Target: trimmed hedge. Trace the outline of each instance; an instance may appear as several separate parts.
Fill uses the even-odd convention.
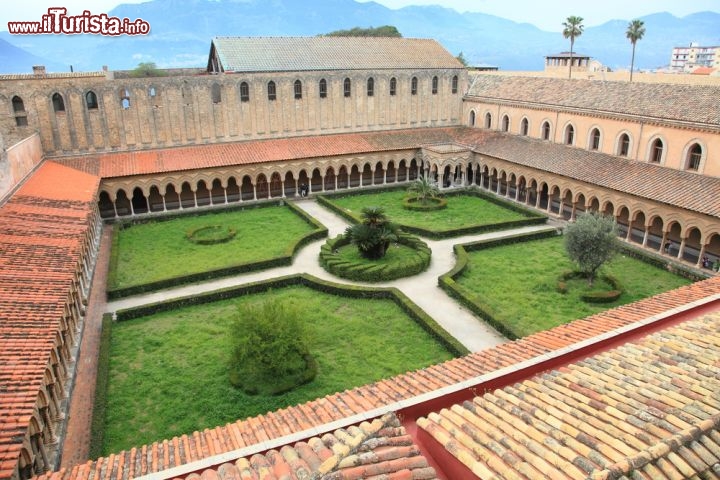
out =
[[[484,240],[464,244],[454,245],[454,250],[456,257],[456,264],[452,269],[438,278],[438,284],[448,295],[455,299],[485,321],[508,339],[513,340],[519,338],[517,334],[511,330],[502,322],[496,319],[496,315],[491,306],[487,305],[475,292],[457,283],[456,280],[468,266],[469,259],[468,252],[504,245],[541,239],[559,235],[557,229],[549,226],[547,229],[535,232],[518,234],[496,239]]]
[[[208,225],[191,230],[186,233],[186,238],[191,242],[200,245],[212,245],[229,242],[231,240],[236,236],[237,231],[233,229],[229,229],[225,230],[222,225]],[[215,232],[211,235],[205,238],[206,233],[211,231]],[[214,231],[219,231],[219,234]]]
[[[350,240],[343,234],[333,239],[329,239],[321,248],[320,255],[320,264],[327,271],[339,277],[357,281],[376,282],[387,281],[414,275],[423,272],[430,265],[431,251],[425,242],[414,236],[399,231],[397,243],[411,248],[419,254],[405,262],[383,262],[383,260],[366,260],[362,259],[356,262],[351,262],[342,258],[337,249],[350,245]]]
[[[455,189],[442,192],[445,197],[464,195],[475,196],[523,215],[526,219],[514,220],[492,224],[474,225],[448,230],[434,230],[399,224],[405,232],[411,233],[436,240],[474,234],[511,229],[527,226],[545,224],[548,217],[531,209],[498,197],[476,187],[469,187],[461,189]],[[360,218],[333,203],[331,199],[352,195],[354,193],[340,192],[336,193],[318,195],[316,199],[319,203],[353,224],[361,222]],[[396,187],[391,187],[374,189],[370,192],[380,192],[404,189],[404,186]]]
[[[676,274],[693,282],[711,278],[714,274],[702,272],[674,261],[665,256],[633,245],[618,241],[620,253],[639,260],[659,268],[671,271]]]
[[[470,352],[461,343],[446,331],[429,315],[396,288],[373,287],[344,285],[319,279],[307,274],[295,274],[213,291],[118,311],[116,315],[118,321],[123,321],[177,309],[187,306],[199,305],[256,293],[260,293],[273,289],[281,288],[293,285],[302,285],[315,290],[334,295],[355,298],[369,298],[390,299],[395,303],[414,321],[455,356],[463,356]]]
[[[428,203],[424,204],[420,203],[416,198],[406,197],[403,201],[403,208],[413,211],[435,211],[447,208],[447,199],[441,197],[428,199]]]
[[[103,453],[102,449],[104,433],[104,423],[109,381],[109,360],[110,344],[112,325],[112,314],[107,313],[102,316],[102,327],[97,365],[95,392],[94,404],[92,414],[89,453],[89,458],[93,459],[101,457]]]
[[[606,281],[611,285],[612,289],[607,291],[588,292],[581,295],[580,297],[582,301],[589,303],[610,303],[615,301],[623,294],[623,289],[618,280],[614,277],[610,275],[602,275],[597,278]],[[580,272],[574,271],[567,271],[559,276],[557,287],[557,291],[564,294],[568,292],[567,284],[567,280],[574,278],[583,278],[583,276]]]
[[[312,242],[327,237],[328,231],[326,227],[292,202],[285,202],[289,209],[296,214],[315,229],[301,238],[287,249],[284,255],[264,260],[235,265],[218,269],[170,278],[154,282],[122,288],[107,290],[107,300],[112,300],[151,292],[199,282],[261,270],[290,265],[293,258],[299,249]],[[117,256],[117,238],[119,234],[116,230],[113,237],[113,250],[110,261],[110,272],[116,272]],[[275,206],[275,202],[256,205],[251,208],[261,208],[271,206]],[[112,283],[108,281],[108,285]]]

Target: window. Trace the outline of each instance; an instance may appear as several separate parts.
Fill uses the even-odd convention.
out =
[[[351,95],[351,81],[349,78],[345,78],[344,83],[343,81],[344,92],[344,96],[346,97],[350,97]]]
[[[664,147],[662,140],[658,138],[653,142],[651,147],[649,161],[653,163],[661,163],[663,157],[663,153]]]
[[[627,134],[623,133],[620,138],[618,144],[618,155],[626,157],[629,155],[630,143],[630,139]]]
[[[327,96],[327,83],[325,79],[321,79],[319,82],[319,94],[320,98],[326,98]]]
[[[572,125],[568,125],[565,130],[565,142],[563,142],[567,145],[573,145],[574,143],[574,128]]]
[[[53,93],[52,98],[53,108],[55,112],[64,112],[65,110],[64,101],[62,96],[58,93]]]
[[[412,77],[411,82],[411,95],[415,95],[417,94],[418,82],[417,77]]]
[[[372,97],[374,94],[374,80],[371,76],[367,81],[367,95],[368,97]]]
[[[521,122],[521,126],[520,133],[523,137],[528,135],[529,127],[529,123],[527,118],[523,118]]]
[[[490,113],[486,113],[485,118],[485,125],[484,125],[486,129],[490,129],[492,125],[492,116]]]
[[[211,85],[211,95],[212,103],[216,104],[221,103],[221,88],[219,84],[215,83]]]
[[[302,84],[300,80],[299,79],[294,82],[294,98],[297,99],[302,99]]]
[[[249,84],[246,82],[241,82],[240,87],[240,98],[241,102],[249,102],[250,97],[249,92]]]
[[[475,126],[476,116],[474,111],[472,111],[470,112],[469,121],[469,126]]]
[[[27,120],[27,116],[15,116],[16,126],[27,126],[28,124]]]
[[[272,101],[276,100],[276,86],[274,81],[269,81],[267,85],[267,90],[268,100]]]
[[[156,88],[153,86],[151,86],[148,91],[148,93],[149,97],[153,98],[156,97],[157,93],[156,92]]]
[[[699,170],[702,157],[702,146],[696,143],[690,148],[688,152],[687,167],[688,170],[697,171]]]
[[[18,96],[13,96],[12,101],[13,112],[17,113],[21,113],[25,112],[24,103],[22,99]]]
[[[129,90],[126,88],[122,88],[120,91],[120,95],[121,105],[123,109],[129,109],[131,105],[130,96]]]
[[[506,115],[504,115],[502,119],[502,131],[504,132],[508,132],[509,130],[509,117]]]
[[[545,140],[549,140],[550,138],[550,125],[547,121],[542,124],[542,139]]]
[[[98,109],[98,103],[96,94],[92,91],[89,91],[85,94],[86,106],[88,110],[93,109]]]
[[[590,140],[590,148],[591,150],[595,151],[599,150],[601,137],[599,129],[595,128],[591,131]]]
[[[397,81],[395,77],[392,77],[390,80],[390,94],[391,96],[395,96],[396,95],[397,87]]]
[[[438,78],[437,76],[433,76],[432,81],[432,94],[437,94],[438,92]]]
[[[458,92],[458,76],[456,75],[452,77],[451,87],[452,91],[452,94],[457,94]]]

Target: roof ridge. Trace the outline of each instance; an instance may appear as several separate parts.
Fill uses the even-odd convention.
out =
[[[666,456],[671,453],[677,453],[680,448],[698,440],[702,436],[720,428],[720,414],[715,414],[699,423],[663,439],[632,456],[626,458],[609,466],[603,470],[592,474],[588,479],[595,480],[617,480],[627,475],[633,471],[638,470],[647,465]]]

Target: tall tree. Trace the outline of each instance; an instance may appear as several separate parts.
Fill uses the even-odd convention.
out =
[[[598,270],[603,264],[610,260],[617,250],[618,246],[616,224],[613,217],[601,215],[597,213],[584,213],[579,215],[575,223],[568,224],[564,233],[566,250],[570,259],[578,265],[579,271],[585,275],[591,287]]]
[[[644,22],[638,19],[635,19],[630,22],[627,27],[626,36],[630,41],[632,45],[632,53],[630,73],[630,82],[632,82],[632,78],[633,74],[634,66],[635,49],[637,41],[641,39],[644,36],[645,32]]]
[[[569,78],[571,77],[573,58],[573,48],[575,39],[583,33],[584,26],[582,23],[584,18],[577,16],[569,16],[563,24],[563,36],[570,39],[570,53]]]

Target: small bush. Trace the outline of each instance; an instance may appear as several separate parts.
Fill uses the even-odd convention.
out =
[[[307,347],[307,335],[296,307],[282,302],[266,302],[259,305],[251,304],[244,305],[239,309],[237,319],[233,322],[232,330],[234,350],[231,357],[229,374],[231,383],[249,394],[275,395],[283,393],[313,380],[317,373],[317,366]]]
[[[447,207],[447,199],[443,198],[431,198],[426,200],[426,203],[423,203],[417,199],[412,197],[408,197],[403,200],[403,208],[414,211],[434,211],[443,209]]]
[[[229,228],[224,228],[220,225],[212,225],[208,226],[205,226],[188,231],[186,237],[188,240],[196,244],[203,245],[213,245],[228,242],[236,236],[236,230]]]

